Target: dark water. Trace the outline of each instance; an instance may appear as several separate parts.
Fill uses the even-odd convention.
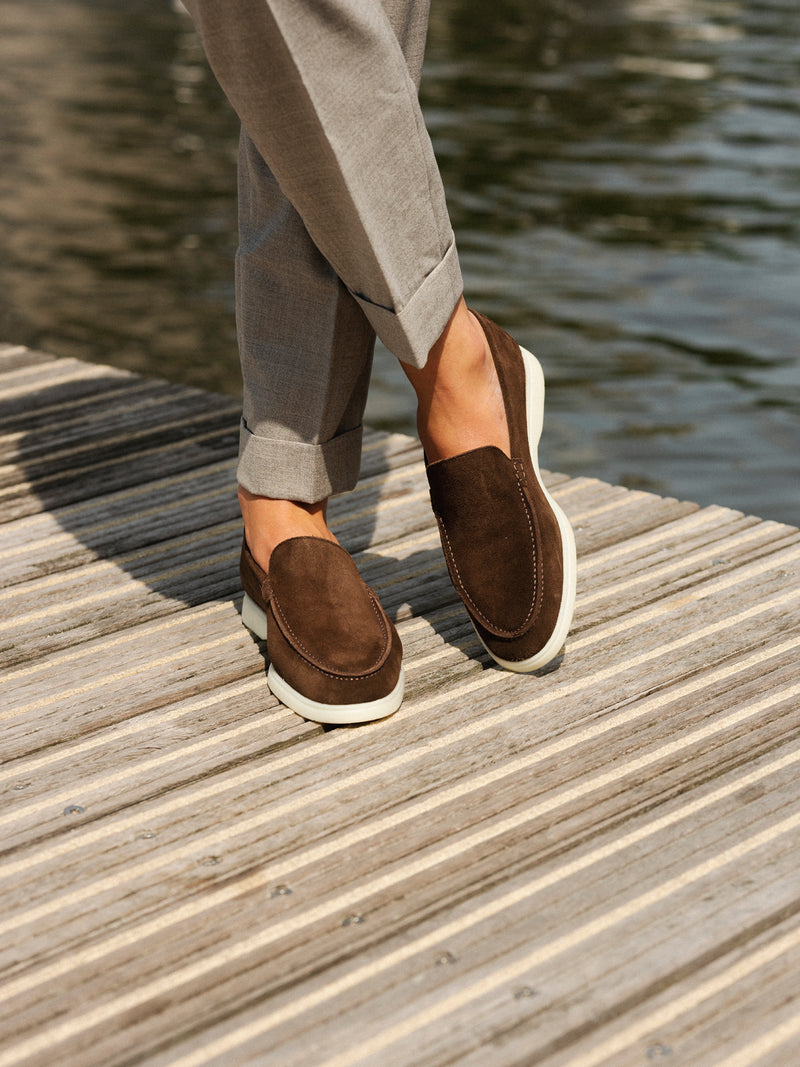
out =
[[[549,384],[543,463],[549,467],[800,523],[800,4],[787,0],[434,0],[423,100],[445,179],[471,302],[506,325],[543,360]],[[208,73],[190,22],[166,0],[0,0],[0,337],[231,393],[238,392],[233,315],[235,120]],[[373,424],[412,430],[413,398],[390,357],[377,359],[368,417]]]

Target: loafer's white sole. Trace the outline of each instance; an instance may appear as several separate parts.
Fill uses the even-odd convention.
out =
[[[306,697],[286,682],[271,664],[267,674],[267,681],[272,694],[291,710],[307,719],[318,723],[339,725],[364,723],[385,718],[397,711],[402,702],[404,693],[404,672],[401,666],[399,678],[392,692],[382,698],[367,702],[332,705],[317,702]],[[267,639],[267,614],[245,593],[241,613],[242,623],[261,640]]]
[[[398,710],[402,702],[404,693],[404,672],[401,666],[398,680],[392,692],[381,698],[367,702],[347,704],[324,704],[311,700],[298,692],[282,678],[271,664],[267,676],[268,685],[274,696],[290,709],[308,720],[324,724],[341,725],[366,723],[388,717]]]
[[[266,640],[267,636],[267,616],[265,611],[257,606],[253,600],[245,593],[241,611],[241,617],[243,624],[261,640]]]

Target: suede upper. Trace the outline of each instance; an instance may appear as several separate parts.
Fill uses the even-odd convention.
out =
[[[270,607],[286,640],[312,664],[322,670],[344,676],[357,677],[377,671],[388,658],[391,641],[389,625],[375,597],[362,580],[352,559],[347,552],[335,543],[312,537],[290,539],[280,543],[272,553],[269,575],[271,590]]]
[[[314,537],[295,537],[279,543],[271,555],[269,576],[252,557],[247,543],[243,541],[240,572],[245,593],[268,615],[267,645],[270,662],[286,682],[306,697],[321,704],[348,704],[378,700],[392,691],[400,675],[402,652],[400,639],[372,591],[365,585],[348,553],[336,543]]]
[[[439,524],[443,547],[454,585],[473,615],[492,635],[508,638],[518,636],[527,629],[536,610],[541,584],[535,515],[525,494],[523,471],[497,448],[489,447],[474,450],[432,465],[428,471],[432,503]]]

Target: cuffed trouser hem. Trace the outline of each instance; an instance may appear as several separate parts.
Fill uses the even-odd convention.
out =
[[[463,292],[463,281],[455,242],[453,239],[440,263],[427,277],[399,313],[372,303],[366,299],[355,296],[376,333],[386,347],[400,360],[421,369],[425,365],[429,352],[444,330]]]
[[[243,420],[240,430],[240,447],[237,477],[239,484],[250,492],[260,496],[314,503],[324,500],[332,495],[352,490],[358,482],[362,439],[362,426],[357,427],[319,445],[290,440],[259,437],[250,432]]]

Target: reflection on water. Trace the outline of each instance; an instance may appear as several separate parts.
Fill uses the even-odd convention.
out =
[[[4,251],[0,297],[0,337],[39,345],[54,352],[93,359],[214,388],[238,389],[232,314],[232,261],[235,242],[235,124],[207,70],[201,49],[188,19],[171,8],[167,0],[4,0],[0,8],[0,101],[3,129],[0,138],[0,237]]]
[[[797,340],[800,256],[800,8],[791,0],[435,0],[422,98],[445,178],[471,302],[510,327],[544,362],[550,386],[544,457],[546,466],[709,502],[715,501],[800,524],[800,359]],[[0,9],[0,337],[225,391],[238,392],[233,321],[235,120],[210,77],[189,21],[165,0],[4,0]],[[377,360],[369,411],[372,422],[412,429],[411,393],[389,356]]]

